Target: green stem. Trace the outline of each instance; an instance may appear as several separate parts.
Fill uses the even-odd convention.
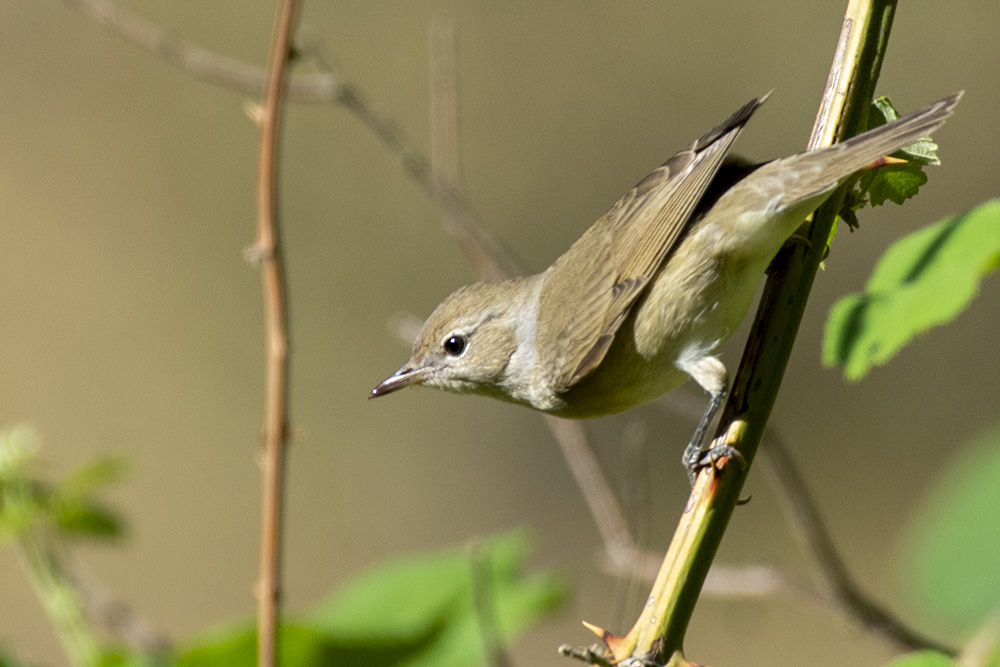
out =
[[[842,188],[819,209],[808,226],[809,246],[796,244],[785,249],[775,258],[731,394],[720,424],[719,435],[726,434],[726,442],[739,449],[748,466],[728,465],[713,489],[710,483],[696,487],[691,510],[684,516],[660,575],[665,589],[653,588],[658,610],[643,613],[629,637],[628,654],[660,662],[684,663],[681,644],[703,584],[738,499],[778,392],[817,270],[825,252],[827,239],[846,192]],[[897,0],[850,0],[835,58],[809,148],[825,146],[858,133],[865,122],[885,51]]]
[[[56,545],[44,536],[40,527],[34,525],[19,536],[19,542],[33,588],[46,611],[67,656],[74,667],[89,667],[98,663],[99,649],[88,622],[83,602],[78,591],[74,585]]]

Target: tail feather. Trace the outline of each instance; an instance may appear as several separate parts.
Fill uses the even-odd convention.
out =
[[[951,116],[964,91],[960,91],[908,115],[829,147],[785,159],[799,161],[803,172],[808,172],[807,164],[813,162],[824,166],[815,172],[818,181],[814,183],[799,182],[793,190],[788,192],[784,205],[791,205],[794,201],[834,187],[852,174],[864,168],[876,160],[934,132]]]

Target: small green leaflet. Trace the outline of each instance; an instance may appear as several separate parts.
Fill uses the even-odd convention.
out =
[[[920,186],[924,185],[928,179],[922,168],[927,164],[941,165],[937,152],[938,146],[931,138],[926,137],[909,144],[892,155],[908,161],[904,164],[889,165],[865,172],[847,194],[839,216],[852,230],[858,227],[857,212],[867,205],[879,206],[888,201],[901,205],[908,199],[916,195]],[[869,113],[867,130],[871,130],[900,118],[888,97],[880,97],[872,103]],[[836,234],[836,224],[827,243],[831,243]]]
[[[931,138],[927,137],[918,140],[897,151],[896,155],[905,159],[918,159],[927,164],[940,165],[940,160],[936,152],[939,146]],[[868,129],[873,129],[892,121],[896,120],[900,117],[888,97],[884,96],[873,101],[869,114]]]

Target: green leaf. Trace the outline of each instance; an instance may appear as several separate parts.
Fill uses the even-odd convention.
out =
[[[5,646],[0,646],[0,667],[24,667],[24,663],[11,651]]]
[[[98,667],[174,667],[174,658],[165,651],[158,653],[137,652],[129,646],[122,645],[109,648],[103,647],[101,656],[97,664]]]
[[[929,137],[925,137],[905,146],[896,154],[907,159],[912,158],[920,160],[927,164],[940,165],[940,160],[936,152],[939,146]],[[868,129],[873,129],[900,117],[887,96],[883,96],[874,100],[870,110],[868,122]]]
[[[12,539],[20,536],[33,527],[38,520],[44,516],[37,486],[31,479],[31,471],[36,461],[39,448],[38,438],[32,427],[25,425],[19,425],[0,431],[0,539]]]
[[[103,538],[114,538],[122,536],[124,521],[118,514],[95,499],[97,493],[113,482],[122,478],[125,468],[125,460],[120,457],[103,457],[86,462],[61,480],[51,492],[48,503],[51,512],[57,524],[63,531],[80,536]]]
[[[852,230],[858,227],[857,212],[867,205],[878,206],[890,201],[900,205],[917,194],[919,188],[929,180],[923,169],[925,165],[941,165],[937,152],[938,146],[929,136],[912,142],[893,153],[894,157],[907,160],[905,164],[888,165],[864,172],[853,187],[849,190],[839,216]],[[869,112],[867,129],[870,130],[900,118],[888,97],[880,97],[873,102]],[[833,237],[832,233],[827,246],[832,243]]]
[[[847,295],[832,307],[827,320],[823,345],[823,362],[827,367],[840,366],[849,380],[861,379],[875,365],[884,364],[917,335],[953,319],[968,306],[978,291],[981,279],[996,269],[1000,259],[1000,199],[989,201],[967,212],[941,221],[907,236],[894,244],[881,258],[864,292]]]
[[[930,650],[924,650],[902,656],[889,663],[887,667],[958,667],[958,663],[947,656]]]
[[[413,657],[423,655],[436,640],[433,636],[413,641],[398,641],[392,638],[362,642],[346,640],[299,622],[281,624],[278,634],[279,664],[283,667],[314,667],[333,664],[339,667],[401,667],[412,664]],[[206,635],[187,645],[175,660],[168,663],[170,667],[210,667],[256,664],[257,644],[256,629],[252,622],[246,622]]]
[[[946,470],[918,507],[905,532],[903,563],[903,579],[910,596],[933,618],[962,630],[970,630],[978,626],[1000,606],[1000,514],[996,511],[1000,504],[1000,424],[975,439]]]
[[[111,484],[122,479],[126,469],[126,460],[118,455],[99,458],[86,462],[70,473],[59,482],[58,491],[59,495],[81,498],[87,498]]]
[[[453,549],[436,554],[411,557],[379,566],[357,578],[314,611],[282,626],[280,640],[282,667],[302,665],[336,665],[340,667],[468,667],[483,663],[483,640],[479,616],[473,604],[470,556],[466,549]],[[518,532],[488,540],[480,552],[484,581],[477,585],[490,586],[500,638],[507,643],[531,623],[553,610],[565,598],[565,587],[551,576],[524,577],[521,570],[528,553],[527,540]],[[255,628],[248,622],[225,628],[187,643],[174,664],[178,667],[253,664],[256,650]]]
[[[80,536],[99,538],[119,538],[123,532],[123,522],[120,516],[111,509],[95,504],[86,505],[73,502],[53,504],[52,513],[56,523],[62,531]]]
[[[867,194],[870,205],[874,207],[882,205],[888,200],[901,205],[908,199],[916,195],[920,186],[924,185],[928,179],[920,162],[912,161],[903,164],[890,165],[866,172],[859,180],[859,187],[863,193]],[[854,207],[855,212],[861,207]]]
[[[306,618],[313,625],[341,638],[363,643],[387,641],[423,643],[421,650],[398,664],[410,667],[462,667],[483,662],[483,643],[479,617],[473,603],[470,555],[466,549],[453,549],[442,553],[384,565],[361,576]],[[522,533],[513,533],[489,540],[480,552],[487,578],[478,585],[490,586],[500,641],[510,642],[526,627],[557,607],[565,597],[565,587],[552,576],[524,577],[521,570],[528,553],[528,543]]]
[[[36,461],[39,448],[39,439],[33,428],[24,424],[22,424],[0,431],[0,483],[6,483],[14,479],[22,479],[27,477],[31,465]]]
[[[255,665],[257,661],[256,629],[247,623],[234,628],[220,631],[201,640],[195,645],[182,652],[173,663],[173,667],[218,667],[232,665]],[[316,667],[322,665],[352,665],[361,663],[342,662],[340,654],[327,636],[313,629],[295,624],[283,624],[280,629],[280,640],[278,644],[278,663],[283,667]]]

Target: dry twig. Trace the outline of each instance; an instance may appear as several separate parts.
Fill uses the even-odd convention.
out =
[[[268,69],[267,84],[257,118],[260,128],[257,194],[257,236],[255,249],[260,265],[265,311],[267,364],[264,445],[262,464],[262,494],[260,576],[258,584],[258,666],[269,667],[275,665],[280,594],[283,495],[288,422],[288,320],[286,294],[278,221],[277,186],[277,159],[285,78],[291,46],[297,0],[280,0]]]

